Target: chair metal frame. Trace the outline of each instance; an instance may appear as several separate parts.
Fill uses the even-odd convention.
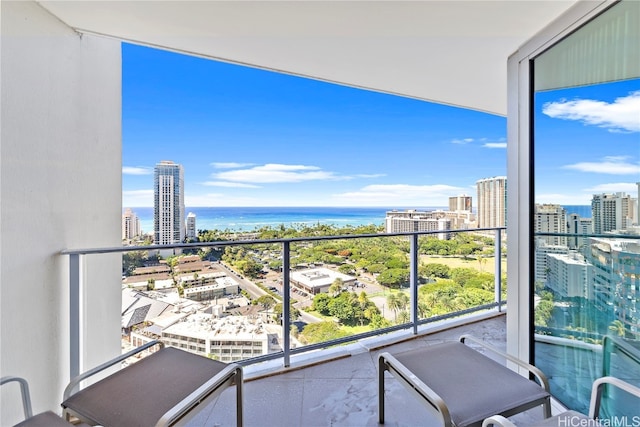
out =
[[[217,396],[227,387],[236,384],[236,412],[237,426],[242,427],[243,423],[242,389],[243,379],[242,367],[236,363],[231,363],[213,377],[208,380],[181,401],[175,405],[158,420],[155,426],[160,427],[172,426],[183,419],[194,407]],[[80,382],[154,346],[159,345],[161,352],[165,347],[160,340],[154,340],[110,360],[72,379],[65,389],[63,396],[63,402],[76,393]],[[71,410],[63,406],[63,415],[67,421],[72,416],[78,416]]]
[[[384,377],[385,371],[389,371],[407,390],[439,415],[443,427],[455,427],[449,408],[440,395],[419,378],[390,353],[384,352],[378,356],[378,397],[379,423],[384,424],[385,419],[384,390]],[[548,393],[549,389],[549,383],[543,372],[534,366],[512,356],[470,335],[461,335],[459,341],[464,344],[470,341],[527,370],[537,379],[541,388]],[[537,403],[534,407],[542,403],[546,419],[551,416],[551,407],[550,396],[541,403]],[[515,413],[528,409],[527,405],[514,409]]]
[[[593,384],[592,388],[588,418],[592,420],[597,420],[600,410],[602,398],[607,384],[609,384],[619,388],[639,398],[640,398],[640,388],[635,386],[615,377],[609,376],[596,379]],[[484,420],[482,427],[516,427],[518,426],[506,418],[499,415],[494,415]],[[568,412],[564,412],[553,417],[555,418],[560,418]]]

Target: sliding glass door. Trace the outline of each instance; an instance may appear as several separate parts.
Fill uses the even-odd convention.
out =
[[[616,3],[529,61],[531,85],[530,103],[531,149],[530,264],[530,289],[534,363],[549,376],[553,395],[570,408],[587,414],[592,381],[603,375],[613,375],[640,386],[640,232],[639,217],[640,163],[640,2],[628,0]],[[640,406],[623,394],[608,391],[600,417],[640,415]]]

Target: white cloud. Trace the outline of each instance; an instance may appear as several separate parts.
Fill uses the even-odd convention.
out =
[[[507,148],[507,143],[505,142],[491,142],[483,144],[483,147],[488,148],[501,148],[499,149]]]
[[[124,207],[138,207],[153,206],[154,202],[154,190],[127,190],[122,192],[122,202]]]
[[[586,172],[617,175],[636,175],[640,174],[640,163],[630,163],[625,160],[629,157],[619,156],[612,156],[610,157],[606,157],[600,162],[583,162],[562,166],[566,169],[576,170],[582,172]]]
[[[214,162],[210,164],[215,168],[220,169],[235,169],[254,165],[250,163],[227,162]]]
[[[457,195],[464,192],[465,188],[446,185],[422,185],[391,184],[387,185],[372,185],[366,186],[357,191],[333,195],[333,198],[338,201],[348,202],[352,205],[357,205],[364,204],[382,206],[442,206],[448,204],[448,197]]]
[[[236,188],[260,188],[260,186],[251,184],[239,183],[240,182],[219,181],[206,181],[208,182],[203,182],[202,185],[207,186],[219,187]]]
[[[606,184],[600,184],[585,190],[590,192],[594,194],[605,193],[609,193],[624,192],[632,196],[637,196],[638,186],[634,183],[608,183]]]
[[[256,166],[248,169],[244,169],[215,173],[213,177],[220,180],[247,183],[288,183],[309,181],[347,179],[344,177],[338,177],[332,172],[322,171],[319,167],[302,165],[266,164],[261,166]]]
[[[153,169],[148,167],[139,167],[123,166],[122,171],[123,174],[128,175],[149,175],[153,174]]]
[[[463,145],[471,143],[475,141],[475,139],[473,138],[464,138],[460,139],[453,139],[451,142],[451,143],[456,144]]]
[[[480,145],[483,147],[492,149],[497,148],[506,148],[507,144],[505,138],[500,138],[496,140],[492,140],[488,138],[471,138],[453,139],[451,142],[452,144],[463,145],[474,143],[482,144]]]
[[[592,125],[608,129],[614,132],[640,132],[640,91],[635,91],[624,97],[617,98],[611,103],[596,100],[584,99],[569,101],[564,100],[556,102],[544,103],[542,112],[550,117],[567,120],[573,120],[580,121],[587,125]]]

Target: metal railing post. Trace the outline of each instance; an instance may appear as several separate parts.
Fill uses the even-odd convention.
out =
[[[411,317],[411,321],[414,335],[417,335],[419,318],[418,313],[418,284],[419,280],[418,269],[419,261],[418,252],[419,254],[418,237],[417,233],[411,236],[410,253],[410,297]]]
[[[282,318],[283,332],[283,359],[284,367],[290,367],[290,241],[284,241],[283,244],[282,255],[283,261],[282,265],[283,271],[282,270],[283,284],[283,307],[282,312],[283,320]]]
[[[501,312],[502,310],[501,271],[501,254],[502,250],[501,245],[501,229],[496,229],[495,256],[495,286],[494,284],[495,292],[495,302],[497,303],[498,311]]]
[[[81,256],[78,254],[69,254],[69,316],[70,338],[70,379],[74,378],[80,374],[80,358],[81,344],[80,329],[81,325],[80,312],[80,297],[81,277],[80,260]]]

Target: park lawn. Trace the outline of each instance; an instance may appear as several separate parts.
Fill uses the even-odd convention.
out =
[[[352,335],[370,331],[372,329],[368,325],[360,326],[361,325],[353,326],[348,326],[340,323],[340,330],[345,331],[348,335]],[[337,321],[334,317],[330,316],[326,316],[316,311],[307,310],[306,312],[318,318],[320,318],[326,321]]]
[[[428,255],[420,255],[420,262],[430,264],[434,263],[446,265],[451,268],[472,268],[483,272],[494,273],[495,267],[495,257],[484,257],[485,262],[482,264],[476,259],[465,259],[461,257],[444,257]],[[502,258],[502,273],[505,274],[507,270],[506,258]]]
[[[348,335],[353,335],[357,334],[371,331],[371,327],[367,325],[361,326],[350,326],[342,325],[341,324],[340,329],[348,333]]]

